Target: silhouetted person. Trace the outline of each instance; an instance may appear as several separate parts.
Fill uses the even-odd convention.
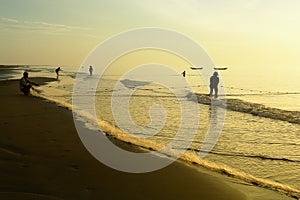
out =
[[[182,74],[184,78],[186,75],[186,71],[183,71]]]
[[[93,67],[91,66],[90,65],[89,70],[90,76],[92,76],[93,71]]]
[[[61,68],[59,66],[55,71],[57,76],[57,80],[59,77],[59,71],[61,71]]]
[[[214,89],[215,92],[215,98],[219,97],[218,96],[218,88],[219,80],[218,73],[216,72],[214,72],[213,76],[210,77],[210,94],[208,95],[212,96],[213,92]]]
[[[19,82],[20,90],[26,95],[28,95],[30,92],[31,87],[32,89],[32,85],[38,86],[40,85],[33,82],[31,82],[28,78],[28,74],[29,73],[25,72],[24,71],[23,76],[20,80]]]

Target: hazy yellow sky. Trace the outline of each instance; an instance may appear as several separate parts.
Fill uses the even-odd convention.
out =
[[[93,48],[104,40],[113,35],[131,29],[143,27],[157,27],[175,30],[188,36],[201,45],[217,65],[228,66],[234,69],[248,67],[270,69],[283,68],[299,72],[300,62],[298,54],[300,50],[300,28],[299,24],[300,18],[300,0],[294,0],[173,0],[89,0],[85,1],[79,0],[0,0],[0,45],[0,64],[40,64],[71,65],[80,66],[84,59]]]

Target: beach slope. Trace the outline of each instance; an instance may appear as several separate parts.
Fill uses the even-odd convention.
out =
[[[72,112],[46,101],[33,96],[26,96],[19,92],[17,80],[0,82],[0,100],[1,116],[0,127],[1,131],[0,138],[0,199],[98,199],[187,199],[240,200],[245,199],[245,195],[227,184],[219,178],[201,172],[177,162],[161,170],[149,173],[139,174],[133,174],[117,171],[104,165],[92,157],[82,144],[77,134],[72,117]],[[50,80],[40,78],[31,80],[40,83]],[[127,148],[135,148],[118,140],[121,145],[127,145]]]

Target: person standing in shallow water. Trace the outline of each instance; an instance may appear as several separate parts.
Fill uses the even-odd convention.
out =
[[[186,71],[183,71],[182,74],[184,78],[186,75]]]
[[[59,71],[61,71],[61,68],[59,66],[55,71],[57,76],[57,80],[59,77]]]
[[[93,71],[93,67],[91,66],[90,65],[89,70],[90,76],[92,76]]]
[[[210,94],[208,95],[212,96],[214,90],[215,94],[216,95],[214,95],[216,99],[218,96],[218,88],[219,80],[218,73],[216,72],[214,72],[213,76],[210,77]]]
[[[29,73],[25,72],[24,71],[23,76],[20,80],[19,83],[20,90],[26,95],[28,95],[30,92],[31,87],[32,89],[32,85],[38,86],[40,85],[33,82],[31,82],[28,78],[28,74]]]

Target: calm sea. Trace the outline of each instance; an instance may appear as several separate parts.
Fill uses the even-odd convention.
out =
[[[220,135],[215,146],[203,159],[214,163],[204,167],[217,171],[227,170],[227,174],[263,187],[274,187],[277,191],[278,183],[282,184],[281,189],[286,193],[292,192],[293,188],[300,190],[300,124],[264,117],[255,116],[249,113],[226,110],[226,115]],[[218,120],[219,113],[224,111],[222,107],[213,107],[190,100],[188,94],[192,91],[188,88],[182,88],[174,83],[174,90],[178,91],[180,95],[176,97],[171,90],[162,86],[149,81],[135,79],[134,75],[123,80],[121,76],[108,74],[103,76],[97,88],[91,88],[91,91],[86,91],[87,96],[93,96],[93,89],[96,89],[95,106],[99,121],[105,121],[111,126],[119,126],[124,132],[128,132],[136,137],[147,138],[153,144],[165,145],[172,141],[177,130],[182,116],[178,101],[193,103],[200,108],[200,120],[193,140],[187,150],[194,154],[203,152],[202,146],[210,124]],[[223,82],[223,87],[227,98],[240,99],[246,102],[252,102],[264,105],[268,107],[292,111],[298,116],[300,112],[300,84],[295,74],[290,72],[275,73],[263,71],[256,73],[248,73],[229,70],[219,72]],[[81,81],[86,82],[92,81],[95,77],[89,76],[87,67],[86,73],[76,74],[78,67],[63,67],[59,80],[37,88],[39,94],[66,105],[72,104],[73,85],[75,77]],[[10,75],[0,76],[2,80],[8,78],[20,78],[24,70],[29,72],[30,77],[55,77],[55,67],[49,66],[22,66],[17,68],[13,68]],[[189,79],[194,93],[208,93],[206,84],[196,82],[195,72],[187,72],[186,79]],[[129,98],[128,114],[132,120],[128,122],[128,115],[123,116],[124,120],[116,121],[112,109],[112,95],[117,95],[115,99],[119,105],[119,113],[126,113],[127,106],[123,103]],[[155,125],[155,119],[160,117],[162,113],[149,113],[153,105],[159,105],[163,108],[165,117],[163,126]],[[184,77],[179,74],[171,74],[165,78],[175,83]],[[143,127],[153,125],[154,134],[135,127]],[[180,149],[180,142],[176,143],[171,148]],[[191,156],[189,161],[199,163],[199,158],[195,159]],[[177,140],[190,140],[184,137],[177,138]],[[116,89],[116,82],[122,86]],[[127,91],[132,91],[131,95]]]

